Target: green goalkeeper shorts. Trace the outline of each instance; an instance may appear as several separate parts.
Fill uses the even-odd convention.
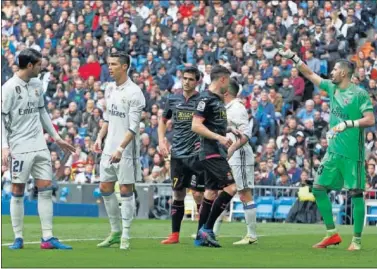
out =
[[[317,176],[315,180],[314,184],[320,185],[332,190],[339,190],[343,188],[343,187],[349,190],[352,189],[365,190],[365,179],[366,177],[365,168],[362,161],[357,161],[351,160],[343,156],[329,152],[327,152],[323,158],[321,163],[317,170]]]

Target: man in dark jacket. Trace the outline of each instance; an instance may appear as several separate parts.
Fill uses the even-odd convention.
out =
[[[166,91],[166,90],[170,91],[174,84],[174,81],[171,75],[166,72],[166,67],[163,65],[162,64],[159,68],[159,70],[157,75],[155,79],[157,84],[159,87],[160,91]]]

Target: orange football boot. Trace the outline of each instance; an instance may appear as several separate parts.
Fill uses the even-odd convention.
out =
[[[313,248],[327,248],[328,246],[335,245],[339,245],[342,241],[342,240],[339,234],[337,233],[329,237],[325,237],[322,241],[314,245]]]
[[[161,244],[174,244],[179,243],[179,232],[174,232],[170,234],[167,239],[166,239],[162,241],[161,240]]]

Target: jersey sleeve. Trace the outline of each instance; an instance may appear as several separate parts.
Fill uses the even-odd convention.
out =
[[[39,93],[38,107],[40,108],[44,108],[45,106],[45,101],[43,95],[44,94],[43,85],[42,81],[39,81],[39,78],[37,84],[38,85],[38,89],[37,90]]]
[[[319,87],[322,91],[323,90],[328,93],[328,94],[331,98],[334,94],[334,90],[335,86],[331,81],[326,79],[322,79],[319,85]]]
[[[210,104],[211,100],[207,97],[204,97],[200,98],[194,114],[194,116],[199,117],[206,119],[211,112]]]
[[[360,110],[362,114],[369,111],[372,112],[373,112],[373,106],[371,100],[371,99],[367,93],[365,91],[361,93],[359,97],[359,104]]]
[[[109,96],[110,92],[110,91],[107,87],[105,90],[104,99],[104,103],[103,118],[105,122],[109,122],[109,117],[107,103],[107,97]]]
[[[170,119],[171,119],[173,112],[172,107],[171,96],[169,96],[166,103],[165,104],[164,111],[163,109],[162,117],[164,121],[165,122]]]
[[[132,133],[136,134],[139,130],[140,126],[141,115],[142,111],[145,107],[146,103],[145,98],[141,90],[132,95],[130,100],[129,103],[129,129]]]
[[[10,112],[14,102],[14,95],[15,89],[14,89],[11,87],[9,87],[9,83],[8,85],[4,85],[1,92],[2,96],[2,114],[3,114],[7,115]]]
[[[246,109],[243,107],[237,107],[237,109],[232,109],[228,115],[227,114],[228,119],[232,124],[232,125],[236,127],[236,129],[249,138],[250,138],[251,132],[249,125],[248,116]]]

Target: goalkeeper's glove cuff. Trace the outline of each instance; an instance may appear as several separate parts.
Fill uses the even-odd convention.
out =
[[[295,53],[294,56],[291,58],[290,58],[297,66],[301,66],[303,62]]]
[[[359,126],[359,120],[354,120],[356,121],[350,120],[348,120],[344,122],[347,128],[358,128]]]

